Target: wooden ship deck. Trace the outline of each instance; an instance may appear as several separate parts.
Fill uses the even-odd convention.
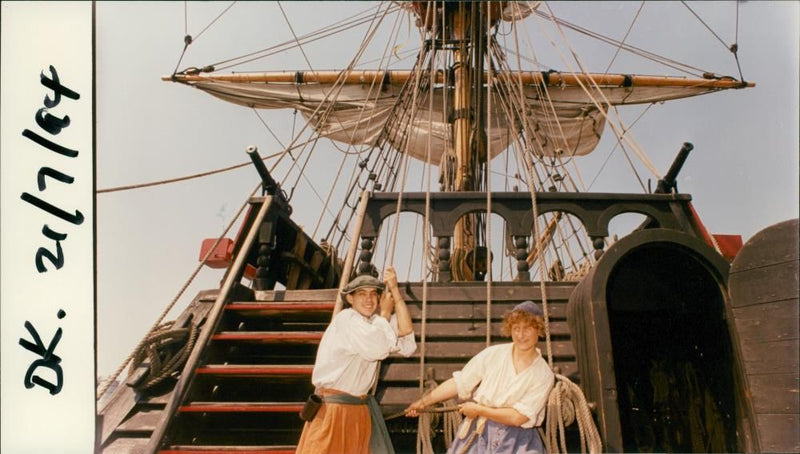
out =
[[[713,389],[727,428],[722,441],[725,450],[793,450],[799,443],[792,433],[798,414],[796,399],[798,335],[797,325],[797,251],[772,258],[757,250],[735,262],[728,295],[729,263],[704,242],[688,214],[689,197],[678,194],[628,195],[540,194],[543,207],[580,214],[589,232],[603,233],[611,214],[632,210],[649,213],[651,222],[604,250],[598,246],[599,261],[581,281],[538,282],[523,278],[510,282],[450,282],[444,265],[436,283],[401,283],[401,290],[410,308],[419,343],[424,324],[424,361],[420,360],[422,348],[411,358],[390,358],[382,362],[376,394],[385,416],[398,413],[421,394],[421,376],[441,383],[487,344],[487,306],[490,311],[490,343],[502,342],[498,330],[503,313],[525,299],[547,304],[555,371],[580,384],[594,409],[594,415],[607,451],[637,450],[653,442],[637,432],[637,403],[630,385],[649,371],[630,364],[660,360],[665,350],[658,336],[686,336],[685,342],[672,343],[682,352],[672,360],[693,366],[699,378],[715,367],[715,377],[699,384],[703,392]],[[328,287],[339,278],[340,267],[322,273],[321,250],[291,221],[286,209],[269,195],[251,199],[252,210],[234,249],[238,251],[219,290],[202,292],[172,327],[199,326],[199,335],[185,367],[164,385],[148,390],[136,389],[148,380],[147,361],[118,388],[100,413],[100,442],[103,453],[142,452],[293,452],[302,427],[298,414],[311,388],[310,378],[317,346],[333,310],[338,289]],[[374,194],[365,206],[359,270],[371,270],[371,242],[397,194]],[[480,194],[441,195],[433,205],[432,224],[448,229],[481,198]],[[416,420],[393,418],[387,425],[398,452],[413,452],[417,434]],[[498,194],[497,209],[513,221],[530,217],[530,197]],[[752,292],[766,285],[754,282],[769,276],[791,279],[793,272],[795,287],[764,296]],[[403,210],[418,210],[419,195],[405,193]],[[253,289],[241,284],[248,263],[254,266]],[[784,225],[780,247],[770,246],[773,254],[792,240]],[[295,290],[274,290],[275,283],[291,280]],[[722,356],[715,363],[702,360],[703,353]],[[527,256],[527,245],[517,242],[522,258]],[[432,432],[441,448],[441,428]],[[698,360],[687,356],[700,348]],[[756,243],[775,242],[756,238]]]

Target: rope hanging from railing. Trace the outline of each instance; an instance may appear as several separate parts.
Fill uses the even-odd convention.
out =
[[[585,447],[592,454],[600,452],[602,448],[602,441],[592,418],[590,409],[581,389],[566,377],[560,374],[556,374],[556,383],[549,396],[545,420],[546,430],[543,440],[549,453],[567,453],[565,434],[565,427],[573,423],[577,413],[582,453],[586,452]],[[540,262],[540,284],[544,317],[546,348],[548,359],[548,364],[553,368],[552,344],[550,331],[548,302],[545,281],[546,277],[544,254],[540,253],[538,258]],[[538,238],[538,217],[539,213],[535,189],[530,187],[534,223],[533,232],[534,238]],[[532,164],[530,155],[525,152],[525,162],[531,172]],[[530,186],[532,178],[527,178]],[[558,435],[559,444],[556,439]]]

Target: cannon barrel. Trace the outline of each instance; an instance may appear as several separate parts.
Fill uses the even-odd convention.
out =
[[[684,142],[667,173],[663,178],[659,180],[656,188],[655,193],[670,193],[673,189],[677,190],[677,176],[688,156],[694,147],[690,142]]]

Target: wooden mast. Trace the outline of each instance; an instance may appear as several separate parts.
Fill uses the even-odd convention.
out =
[[[453,139],[456,162],[454,189],[458,191],[465,191],[474,190],[475,163],[471,151],[469,136],[472,126],[473,108],[469,84],[470,73],[472,69],[468,55],[468,45],[467,26],[469,22],[468,11],[465,6],[470,4],[458,3],[452,12],[447,12],[448,21],[445,26],[450,28],[454,40],[458,43],[453,53],[454,68],[453,133]],[[477,217],[473,214],[469,214],[459,220],[453,233],[453,258],[451,262],[452,274],[453,279],[457,281],[474,279],[465,268],[466,255],[475,248],[475,222]]]

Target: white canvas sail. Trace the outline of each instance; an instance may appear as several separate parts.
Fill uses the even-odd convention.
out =
[[[694,96],[743,85],[737,81],[711,79],[615,75],[580,75],[526,72],[521,90],[525,105],[525,121],[520,114],[520,110],[499,99],[493,103],[487,134],[492,157],[500,154],[523,129],[534,136],[537,156],[579,156],[591,153],[599,142],[605,126],[605,119],[600,110],[610,105],[644,104]],[[311,124],[320,136],[352,145],[374,145],[384,130],[399,97],[402,82],[410,76],[409,72],[386,73],[379,71],[351,73],[344,77],[334,72],[306,74],[301,81],[285,81],[290,78],[299,79],[299,72],[222,75],[177,75],[173,77],[228,102],[257,109],[297,109]],[[434,86],[432,103],[427,93],[418,98],[414,118],[397,118],[387,139],[395,149],[422,161],[428,156],[431,163],[438,164],[443,153],[448,150],[452,127],[442,99],[453,96],[452,89]],[[388,78],[392,83],[376,84],[371,82]],[[523,78],[511,73],[508,78],[513,82]]]

